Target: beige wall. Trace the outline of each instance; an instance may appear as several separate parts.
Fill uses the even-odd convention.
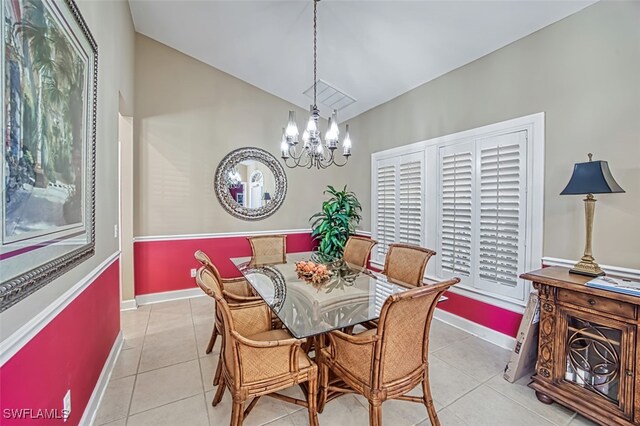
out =
[[[584,218],[582,196],[558,196],[569,180],[574,162],[587,161],[587,153],[592,152],[596,159],[608,160],[613,175],[627,193],[597,196],[594,237],[594,254],[600,263],[640,269],[640,90],[640,2],[601,2],[480,59],[445,75],[359,116],[351,121],[354,136],[368,146],[369,153],[538,112],[546,112],[544,256],[578,260],[584,247]],[[357,155],[354,160],[363,177],[354,188],[360,195],[365,206],[370,206],[370,155]],[[367,216],[366,230],[371,226]]]
[[[300,127],[306,122],[309,113],[283,100],[142,35],[136,35],[136,85],[135,136],[136,140],[135,215],[134,231],[136,236],[147,236],[308,228],[310,216],[321,208],[323,190],[327,184],[342,185],[347,182],[348,168],[319,171],[315,170],[286,169],[288,181],[288,192],[284,203],[274,215],[262,221],[244,221],[233,217],[224,211],[214,195],[213,183],[216,167],[223,157],[234,149],[253,146],[265,149],[278,158],[282,129],[286,124],[289,109],[295,109]]]
[[[128,4],[123,1],[88,1],[79,0],[78,4],[81,12],[97,42],[99,54],[97,124],[96,175],[96,254],[92,257],[27,298],[0,314],[0,340],[3,340],[35,316],[109,257],[118,250],[118,239],[114,237],[113,226],[118,223],[118,126],[119,94],[121,94],[127,107],[133,108],[134,83],[133,79],[134,51],[134,32]],[[132,111],[122,111],[130,115]]]
[[[120,196],[121,210],[119,239],[120,237],[121,263],[120,273],[121,285],[121,301],[129,301],[133,300],[135,296],[134,277],[133,234],[134,200],[133,193],[134,183],[133,179],[134,161],[133,126],[133,117],[129,116],[119,115],[120,168],[121,177]],[[121,103],[120,111],[126,111],[126,106]]]

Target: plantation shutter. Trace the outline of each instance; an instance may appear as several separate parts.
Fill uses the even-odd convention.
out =
[[[417,152],[389,157],[376,162],[374,173],[375,179],[375,217],[372,235],[379,243],[374,247],[373,260],[383,264],[390,243],[404,243],[422,246],[424,238],[424,152]]]
[[[376,222],[374,230],[374,238],[378,241],[373,254],[374,261],[382,262],[390,244],[395,241],[396,227],[396,176],[397,162],[393,159],[378,161],[375,172],[376,182],[375,186],[376,190],[376,214],[375,218]]]
[[[424,155],[421,153],[403,156],[399,166],[399,211],[397,216],[399,229],[398,242],[421,246],[423,239],[423,207]]]
[[[471,276],[473,269],[472,255],[473,245],[472,227],[473,223],[473,201],[472,197],[474,186],[473,145],[468,142],[440,148],[438,173],[441,198],[439,203],[438,226],[440,234],[438,251],[439,265],[439,275],[444,276],[457,276],[463,279]]]
[[[478,140],[478,160],[480,188],[477,195],[479,208],[478,227],[479,231],[478,242],[478,278],[477,287],[500,295],[519,298],[524,297],[523,286],[519,284],[518,274],[523,271],[525,255],[524,234],[526,193],[525,189],[526,173],[526,163],[525,159],[527,135],[525,130],[485,139]]]

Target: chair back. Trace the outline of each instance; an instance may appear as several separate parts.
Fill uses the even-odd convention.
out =
[[[377,241],[367,238],[355,236],[350,236],[345,245],[343,253],[343,260],[347,262],[358,266],[365,267],[371,251],[373,247],[377,244]]]
[[[416,286],[422,286],[424,274],[429,259],[437,253],[428,249],[417,246],[405,244],[396,244],[390,245],[386,255],[385,264],[383,272],[389,279]]]
[[[258,236],[248,237],[251,246],[254,259],[259,259],[259,263],[282,263],[286,261],[286,235],[267,235],[263,236]]]
[[[226,344],[232,341],[231,332],[235,328],[229,307],[223,296],[222,289],[220,283],[211,271],[205,266],[199,268],[196,274],[196,282],[200,288],[215,299],[216,303],[216,313],[223,325],[221,330],[223,334],[224,361],[226,370],[231,373],[238,370],[236,348],[234,344]],[[234,378],[239,380],[238,376],[234,374]]]
[[[373,373],[373,387],[378,388],[388,383],[403,379],[412,387],[416,385],[412,383],[422,375],[427,365],[428,357],[428,343],[430,326],[435,308],[441,295],[450,287],[459,282],[459,277],[435,284],[423,286],[390,296],[385,302],[382,308],[377,334],[382,337],[377,343]]]
[[[194,254],[195,259],[201,263],[205,267],[213,274],[222,288],[224,288],[222,281],[222,278],[218,270],[212,262],[208,255],[201,250],[197,250]]]

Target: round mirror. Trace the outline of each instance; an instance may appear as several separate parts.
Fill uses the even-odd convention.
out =
[[[247,220],[260,220],[272,215],[281,205],[285,198],[287,187],[286,175],[282,166],[273,155],[264,150],[257,148],[240,148],[226,155],[217,167],[214,184],[216,196],[226,211],[236,217]]]

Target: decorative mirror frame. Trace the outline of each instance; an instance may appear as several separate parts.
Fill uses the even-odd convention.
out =
[[[225,210],[233,216],[245,220],[262,220],[274,214],[280,207],[284,201],[287,190],[287,179],[284,169],[278,160],[270,153],[262,149],[253,147],[236,149],[224,157],[216,169],[214,181],[214,189],[218,200]],[[230,193],[226,182],[225,175],[232,168],[237,166],[241,161],[253,160],[258,161],[267,166],[274,176],[275,184],[275,189],[271,200],[267,205],[257,208],[251,208],[245,207],[237,203],[232,197]]]

